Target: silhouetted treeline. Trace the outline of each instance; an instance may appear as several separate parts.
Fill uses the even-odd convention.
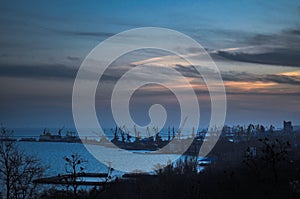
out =
[[[255,151],[251,146],[245,147],[241,154],[241,161],[233,165],[225,166],[223,161],[218,161],[207,167],[202,171],[198,173],[197,166],[197,159],[193,158],[185,158],[176,163],[163,168],[158,165],[157,170],[157,175],[138,175],[114,182],[108,186],[104,190],[100,187],[95,187],[89,190],[84,191],[82,190],[78,192],[78,198],[105,198],[110,199],[129,198],[133,199],[164,198],[190,198],[253,198],[300,198],[300,184],[300,160],[299,156],[289,141],[283,139],[271,138],[258,139]],[[73,198],[72,192],[51,190],[41,198]]]

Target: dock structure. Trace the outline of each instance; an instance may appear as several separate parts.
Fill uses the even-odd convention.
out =
[[[43,178],[40,178],[33,181],[33,183],[42,184],[47,184],[66,185],[74,185],[93,186],[102,186],[106,184],[111,182],[112,181],[107,181],[108,177],[109,177],[107,173],[80,173],[75,176],[76,180],[74,180],[74,175],[70,174],[61,175]],[[82,178],[99,178],[99,181],[96,181],[82,180]]]

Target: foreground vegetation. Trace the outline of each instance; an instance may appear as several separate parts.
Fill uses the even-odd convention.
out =
[[[41,177],[46,168],[41,164],[39,160],[34,157],[29,156],[19,149],[17,144],[13,137],[13,132],[1,126],[0,133],[0,181],[2,185],[1,188],[1,194],[5,198],[21,198],[25,199],[38,197],[37,185],[33,183],[33,179]]]
[[[104,185],[86,189],[71,184],[62,189],[57,187],[37,189],[37,185],[33,183],[34,179],[41,177],[45,169],[36,158],[27,156],[19,150],[15,141],[10,138],[12,132],[2,128],[1,136],[1,145],[0,162],[1,166],[0,175],[2,182],[2,194],[3,198],[42,198],[46,199],[51,198],[106,198],[110,199],[119,198],[145,199],[150,198],[178,198],[182,199],[187,198],[300,198],[300,159],[295,145],[299,142],[294,138],[292,145],[289,140],[290,136],[276,138],[271,136],[246,142],[249,146],[244,144],[235,143],[227,146],[228,142],[221,138],[216,146],[210,155],[217,157],[217,160],[205,168],[203,171],[199,172],[197,158],[188,158],[182,159],[175,164],[164,167],[157,165],[156,175],[129,175],[125,176],[121,179],[115,178],[110,178],[111,170],[108,170],[109,174]],[[68,157],[64,157],[68,174],[72,176],[70,183],[76,181],[76,175],[85,171],[81,164],[85,161],[75,153]],[[233,151],[238,151],[241,153],[233,153]],[[239,148],[243,148],[242,153]],[[229,158],[232,156],[236,158]]]
[[[187,198],[300,198],[300,182],[297,180],[300,179],[300,160],[293,152],[291,144],[287,141],[283,141],[276,139],[265,138],[258,140],[259,148],[255,153],[249,148],[245,149],[240,163],[233,166],[223,166],[227,163],[217,161],[209,166],[203,171],[199,173],[197,170],[197,162],[195,158],[181,160],[176,164],[171,165],[164,168],[158,167],[157,174],[152,176],[144,175],[129,176],[123,180],[118,180],[104,187],[95,187],[89,190],[79,190],[76,197],[71,191],[60,191],[53,189],[45,191],[41,198],[106,198],[110,199],[119,198],[145,199],[150,198],[178,198],[182,199]]]

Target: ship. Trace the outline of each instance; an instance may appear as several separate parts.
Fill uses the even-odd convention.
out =
[[[62,136],[62,131],[64,128],[59,129],[57,133],[58,134],[53,134],[45,128],[43,134],[39,136],[38,142],[62,142],[77,143],[81,143],[81,142],[80,138],[76,135],[76,133],[71,131],[67,131],[67,132],[65,136]]]

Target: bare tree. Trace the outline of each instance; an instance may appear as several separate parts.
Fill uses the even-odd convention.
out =
[[[13,139],[13,131],[8,130],[1,126],[0,139],[0,172],[1,180],[3,181],[4,189],[6,193],[6,199],[15,198],[31,198],[35,192],[36,188],[36,184],[32,183],[32,180],[35,178],[41,177],[46,168],[41,165],[38,159],[34,157],[26,155],[23,151],[19,150],[15,139]]]
[[[288,150],[291,146],[291,144],[287,141],[282,141],[278,139],[272,140],[267,139],[269,138],[266,138],[262,139],[258,139],[261,144],[261,151],[256,152],[252,151],[250,147],[247,148],[243,162],[253,171],[255,172],[257,176],[266,177],[269,173],[272,177],[272,182],[276,185],[277,185],[279,176],[278,177],[279,173],[280,166],[285,163],[288,163]]]
[[[72,185],[74,195],[77,196],[77,194],[78,184],[76,183],[78,180],[78,174],[83,173],[84,173],[84,168],[82,165],[87,162],[87,161],[82,158],[78,153],[74,153],[69,157],[64,157],[65,161],[65,168],[67,173],[70,174],[70,179],[66,178],[65,180],[70,183],[71,187]]]

